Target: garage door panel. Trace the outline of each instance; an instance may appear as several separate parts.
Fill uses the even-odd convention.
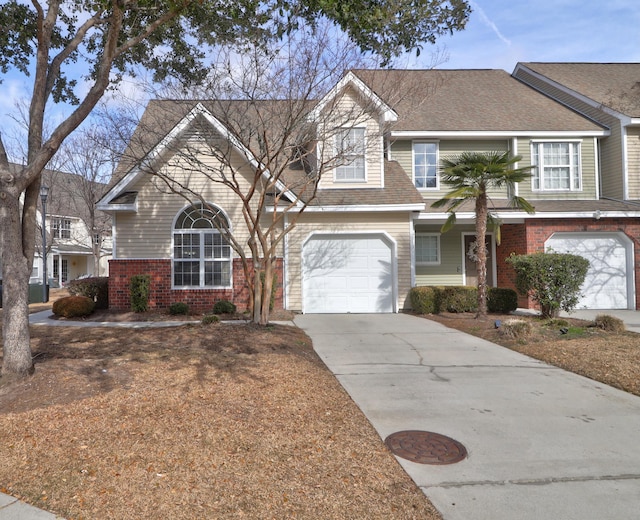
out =
[[[630,297],[628,279],[634,269],[630,264],[629,245],[620,235],[603,233],[565,234],[559,233],[550,238],[545,245],[557,252],[576,254],[589,260],[590,266],[581,289],[582,296],[576,308],[601,309],[627,309]]]
[[[384,237],[352,235],[333,237],[319,235],[311,238],[305,245],[303,251],[303,295],[305,312],[330,313],[353,312],[393,312],[393,279],[391,271],[391,246]]]

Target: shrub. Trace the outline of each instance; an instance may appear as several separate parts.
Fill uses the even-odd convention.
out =
[[[108,290],[109,277],[89,277],[70,281],[67,286],[69,293],[73,295],[85,296],[93,300],[96,304],[95,309],[106,309],[109,307]]]
[[[531,335],[533,328],[532,324],[529,321],[517,319],[512,319],[504,322],[500,327],[499,331],[500,335],[513,339],[525,338]]]
[[[410,291],[409,295],[411,304],[414,311],[420,314],[436,314],[440,312],[439,303],[439,292],[437,288],[429,286],[421,286],[419,287],[413,287]]]
[[[54,302],[52,307],[53,313],[57,316],[68,318],[89,316],[93,312],[96,306],[95,302],[92,299],[85,296],[74,295],[70,296],[64,297]]]
[[[478,297],[478,292],[476,287],[464,286],[448,286],[439,288],[440,294],[440,309],[448,312],[457,313],[477,311],[478,305],[477,299]]]
[[[589,267],[589,261],[578,255],[555,253],[536,253],[528,255],[513,255],[505,261],[512,264],[516,272],[516,287],[521,294],[531,296],[540,306],[543,317],[557,317],[561,309],[568,312],[575,308],[578,302],[580,294],[580,288],[584,281]]]
[[[151,277],[148,275],[133,275],[130,279],[130,297],[131,307],[134,312],[144,312],[148,310],[148,305],[150,289],[150,283]]]
[[[169,314],[174,315],[188,315],[189,313],[189,305],[183,302],[177,302],[172,304],[171,304],[169,308]]]
[[[201,321],[202,325],[207,325],[219,323],[220,319],[217,315],[210,314],[203,316],[203,317]]]
[[[507,288],[489,287],[488,290],[487,307],[489,312],[502,313],[508,313],[516,310],[518,306],[518,302],[517,291]]]
[[[626,330],[624,323],[621,319],[610,315],[597,315],[594,321],[595,326],[603,330],[617,333],[622,332]]]
[[[213,314],[234,314],[236,311],[236,306],[231,302],[227,300],[220,300],[215,303],[213,309]]]

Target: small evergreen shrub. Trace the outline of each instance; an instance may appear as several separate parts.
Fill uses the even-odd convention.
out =
[[[90,315],[94,311],[96,304],[92,299],[85,296],[76,295],[64,297],[54,302],[52,308],[54,315],[65,318],[82,317]]]
[[[419,287],[413,287],[410,291],[409,295],[412,308],[416,313],[423,314],[436,314],[440,312],[439,303],[439,292],[437,288],[430,286],[421,286]]]
[[[477,301],[478,296],[476,287],[464,286],[447,286],[439,289],[441,294],[440,299],[440,309],[449,312],[455,313],[472,312],[477,311],[478,306]]]
[[[130,279],[130,297],[131,307],[134,312],[144,312],[148,310],[148,305],[150,290],[150,283],[151,279],[150,275],[133,275]]]
[[[108,288],[109,277],[89,277],[70,281],[67,286],[68,290],[71,295],[78,295],[87,297],[93,300],[96,304],[96,309],[106,309],[109,307]]]
[[[488,288],[487,301],[487,307],[489,312],[500,313],[507,313],[515,311],[518,306],[518,298],[516,290],[507,288],[491,287]]]
[[[213,311],[214,314],[234,314],[236,311],[236,305],[231,302],[227,300],[219,300],[214,304]]]
[[[169,314],[172,315],[188,315],[189,313],[189,305],[183,302],[174,302],[176,303],[171,304],[169,308]]]
[[[580,289],[584,281],[590,265],[588,260],[580,256],[566,253],[541,252],[527,255],[513,255],[505,260],[514,267],[516,274],[516,288],[523,295],[530,295],[540,306],[543,317],[557,317],[561,309],[567,312],[573,311],[578,303],[580,295]]]
[[[506,320],[500,327],[499,332],[502,336],[512,339],[522,339],[530,336],[533,330],[533,326],[529,321],[517,319]]]
[[[210,314],[203,316],[203,317],[201,321],[202,325],[207,325],[219,323],[220,319],[217,315],[211,314]]]
[[[623,332],[626,330],[624,323],[621,319],[610,315],[597,315],[594,321],[596,327],[606,331],[618,333]]]

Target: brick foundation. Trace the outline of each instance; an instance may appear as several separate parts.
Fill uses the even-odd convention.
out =
[[[496,254],[498,277],[497,283],[499,287],[506,287],[515,288],[515,271],[504,262],[512,253],[519,254],[529,254],[544,251],[544,242],[556,232],[623,232],[634,244],[634,253],[636,308],[640,308],[640,219],[611,218],[598,220],[592,219],[564,219],[560,221],[545,219],[528,219],[522,224],[504,224],[501,230],[502,240],[501,245],[497,247]],[[526,308],[535,308],[534,303],[526,298],[519,296],[519,306]]]
[[[134,260],[119,259],[109,261],[109,308],[116,310],[130,310],[129,282],[132,275],[151,274],[151,281],[149,303],[149,309],[168,309],[171,304],[178,302],[187,303],[193,312],[209,312],[218,300],[228,300],[233,302],[239,311],[247,310],[249,298],[249,293],[240,259],[233,259],[233,288],[225,289],[172,289],[171,271],[172,259],[156,259]],[[283,266],[282,259],[278,259],[276,263],[276,270],[278,278],[275,303],[275,308],[281,309],[283,305],[283,289],[282,282]]]

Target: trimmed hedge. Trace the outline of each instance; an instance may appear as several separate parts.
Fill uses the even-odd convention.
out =
[[[89,277],[70,281],[67,287],[70,294],[74,296],[84,296],[92,299],[95,303],[95,309],[108,309],[109,305],[108,288],[109,277]]]
[[[474,312],[478,311],[477,298],[477,288],[470,286],[423,286],[411,288],[409,295],[412,307],[415,312],[422,314],[437,314],[444,311],[456,313],[463,312]],[[513,289],[492,287],[488,289],[487,304],[489,312],[504,313],[512,312],[517,309],[517,293]]]
[[[213,309],[213,314],[234,314],[236,311],[236,305],[231,302],[227,300],[219,300],[214,304]]]
[[[92,299],[85,296],[76,295],[61,298],[53,303],[52,310],[54,315],[67,318],[82,317],[90,315],[94,310],[96,306],[95,302]]]
[[[151,278],[150,275],[133,275],[130,279],[130,297],[131,307],[134,312],[144,312],[148,310],[148,306],[150,289]]]
[[[172,304],[171,304],[169,308],[169,314],[172,315],[188,315],[190,310],[188,304],[184,302],[176,302]]]

